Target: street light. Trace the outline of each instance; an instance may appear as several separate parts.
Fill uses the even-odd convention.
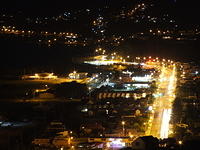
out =
[[[88,87],[89,91],[93,88],[89,87]]]
[[[91,100],[91,94],[92,90],[91,92],[92,88],[90,87],[88,87],[89,92],[88,90],[89,94],[89,100]]]
[[[122,121],[121,124],[122,124],[123,134],[125,137],[125,126],[124,128],[125,124],[125,121]]]
[[[184,143],[180,140],[179,142],[178,140],[178,144],[181,145]]]
[[[131,134],[129,135],[132,140],[133,136],[133,135]]]

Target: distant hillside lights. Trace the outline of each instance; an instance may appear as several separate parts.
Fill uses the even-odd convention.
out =
[[[13,26],[3,26],[2,25],[1,30],[4,34],[18,34],[16,35],[24,34],[31,35],[35,33],[36,32],[28,30],[28,31],[14,29],[16,28]]]
[[[1,26],[1,31],[6,34],[25,34],[30,35],[34,34],[41,35],[50,36],[55,35],[53,36],[63,37],[75,39],[78,38],[78,34],[69,32],[51,32],[45,31],[37,32],[29,30],[18,30],[14,27],[16,26]]]

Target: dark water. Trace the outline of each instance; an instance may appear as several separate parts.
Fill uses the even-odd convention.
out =
[[[67,73],[73,70],[77,67],[73,60],[75,59],[93,54],[93,46],[89,47],[78,47],[56,46],[48,47],[43,45],[43,46],[19,40],[14,39],[10,39],[0,38],[1,51],[0,60],[0,64],[1,74],[10,74],[14,73],[21,74],[26,73],[48,71],[52,71],[58,73]],[[137,41],[131,40],[133,41],[128,41],[124,43],[120,46],[114,49],[124,55],[129,55],[134,57],[137,56],[156,56],[172,59],[178,61],[199,61],[200,55],[200,46],[199,41],[188,41],[154,40],[143,40]]]
[[[88,56],[89,51],[91,50],[87,47],[76,47],[58,46],[54,46],[50,47],[43,45],[38,45],[34,43],[28,43],[24,41],[11,40],[5,39],[0,39],[1,50],[0,61],[1,74],[4,72],[16,72],[21,71],[29,73],[31,72],[52,71],[60,73],[65,73],[69,71],[75,67],[75,64],[73,63],[73,59],[79,57],[84,56]]]
[[[190,61],[194,61],[198,62],[200,58],[200,41],[187,41],[167,40],[142,40],[140,41],[129,41],[123,44],[119,49],[122,51],[128,52],[132,54],[133,56],[138,55],[145,56],[149,56],[162,57],[175,60],[176,61],[186,61],[186,62]]]

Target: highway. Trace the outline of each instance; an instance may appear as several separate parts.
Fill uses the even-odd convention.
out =
[[[155,93],[154,94],[156,98],[153,104],[153,109],[148,122],[148,126],[146,131],[146,135],[151,135],[160,139],[168,138],[170,131],[171,126],[170,125],[170,121],[172,110],[172,103],[175,98],[176,80],[176,69],[175,65],[171,65],[166,67],[161,67],[160,71],[161,71],[157,84],[158,87]]]

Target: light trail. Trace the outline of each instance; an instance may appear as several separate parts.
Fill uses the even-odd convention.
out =
[[[162,117],[162,121],[161,125],[160,136],[161,139],[168,138],[169,130],[169,123],[172,110],[170,109],[164,109]]]
[[[155,100],[153,106],[154,113],[151,114],[148,124],[148,129],[147,127],[146,135],[151,135],[158,138],[165,139],[163,138],[168,138],[169,134],[170,126],[170,121],[172,110],[172,102],[173,102],[175,98],[176,80],[176,67],[171,65],[167,65],[169,66],[163,66],[158,68],[156,68],[160,70],[160,75],[157,81],[157,90],[155,91],[155,95],[157,95],[161,93],[163,94],[155,98]]]
[[[168,138],[169,132],[170,127],[169,129],[169,127],[171,115],[172,109],[172,101],[176,98],[172,95],[175,95],[176,83],[176,70],[175,66],[174,66],[171,74],[169,78],[169,84],[168,84],[166,100],[168,99],[169,100],[165,102],[167,102],[167,106],[163,106],[166,108],[164,108],[162,118],[160,132],[160,137],[161,139]],[[167,108],[168,107],[170,108]]]

